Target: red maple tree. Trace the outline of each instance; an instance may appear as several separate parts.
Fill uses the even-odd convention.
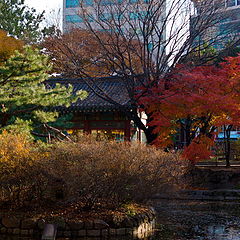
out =
[[[155,132],[159,137],[155,140],[154,144],[162,147],[171,145],[174,135],[179,129],[183,129],[185,136],[185,148],[183,154],[184,157],[194,162],[209,158],[211,154],[210,148],[213,144],[214,139],[217,127],[224,125],[240,125],[240,56],[235,57],[227,57],[224,62],[217,65],[192,67],[191,65],[177,65],[175,69],[170,73],[168,77],[159,81],[161,84],[156,85],[145,91],[145,96],[141,98],[140,104],[144,105],[144,110],[149,113],[152,113],[152,120],[149,125],[155,126]]]

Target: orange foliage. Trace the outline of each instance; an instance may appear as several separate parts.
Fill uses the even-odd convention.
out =
[[[45,151],[41,151],[37,143],[33,143],[27,136],[28,135],[11,133],[4,130],[0,135],[0,179],[0,206],[4,202],[10,203],[12,208],[14,205],[21,206],[31,199],[36,199],[41,197],[41,192],[44,187],[44,183],[42,181],[42,176],[39,171],[40,171],[41,160],[46,158],[48,155]]]
[[[13,174],[21,173],[22,170],[26,168],[26,166],[31,166],[33,163],[46,155],[36,151],[31,142],[26,135],[22,134],[18,134],[10,133],[6,131],[2,131],[4,132],[0,135],[0,171],[2,174],[2,178],[4,173],[8,172],[10,175]]]
[[[195,138],[187,148],[186,146],[182,154],[182,157],[189,160],[193,163],[200,162],[198,161],[210,159],[211,156],[213,156],[213,154],[211,150],[211,148],[214,144],[214,141],[211,139],[205,136],[199,136]]]
[[[6,32],[2,30],[0,30],[0,62],[7,60],[14,52],[15,50],[19,50],[23,47],[23,43],[22,41],[9,36],[8,36]]]
[[[128,43],[122,39],[116,38],[113,34],[105,32],[97,32],[95,36],[91,31],[77,29],[73,29],[71,32],[61,35],[63,36],[49,38],[44,42],[43,46],[47,48],[48,52],[52,58],[54,65],[54,71],[58,73],[63,73],[68,76],[73,77],[87,76],[96,77],[102,77],[112,75],[121,65],[122,57],[123,57],[126,65],[131,65],[132,68],[136,69],[140,67],[138,56],[139,55],[133,52],[141,49],[138,43],[131,42],[131,47],[135,49],[131,51]]]

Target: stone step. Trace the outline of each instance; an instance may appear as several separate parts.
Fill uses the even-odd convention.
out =
[[[55,240],[56,238],[57,229],[56,225],[52,224],[47,224],[44,226],[44,230],[42,236],[42,238],[40,239],[45,240]]]

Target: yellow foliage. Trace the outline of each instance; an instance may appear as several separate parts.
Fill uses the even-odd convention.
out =
[[[19,50],[23,47],[23,43],[22,41],[9,36],[8,36],[6,32],[2,30],[0,30],[0,62],[7,60],[14,52],[15,50]]]
[[[26,135],[10,133],[6,131],[4,131],[0,136],[0,147],[1,145],[0,154],[0,172],[3,173],[12,173],[10,172],[18,173],[16,172],[23,170],[21,169],[26,169],[27,166],[32,166],[34,161],[36,161],[40,159],[44,156],[44,153],[41,153],[34,148],[33,145],[28,139]]]
[[[40,145],[29,140],[28,135],[22,134],[18,134],[11,132],[4,131],[0,136],[0,202],[0,206],[2,202],[7,202],[11,204],[11,207],[20,207],[32,199],[39,199],[41,195],[42,189],[44,187],[44,183],[43,178],[40,172],[41,167],[40,167],[42,159],[48,156]]]

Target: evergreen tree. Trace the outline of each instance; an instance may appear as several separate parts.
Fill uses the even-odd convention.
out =
[[[48,34],[50,30],[54,30],[52,26],[48,31],[48,28],[43,28],[45,29],[40,30],[40,25],[44,19],[44,12],[37,14],[35,9],[28,7],[24,4],[25,0],[0,0],[0,29],[7,31],[11,35],[23,40],[29,43],[34,42],[42,38],[46,31]]]
[[[46,73],[52,68],[46,55],[40,53],[40,51],[29,46],[25,46],[21,51],[16,50],[14,54],[3,63],[0,66],[0,130],[9,129],[16,131],[31,131],[43,124],[46,123],[55,121],[58,116],[58,112],[50,112],[50,110],[57,106],[62,105],[68,106],[79,98],[83,98],[87,96],[86,91],[80,91],[75,94],[72,94],[72,86],[67,87],[56,84],[55,88],[48,87],[43,83],[50,76]]]

